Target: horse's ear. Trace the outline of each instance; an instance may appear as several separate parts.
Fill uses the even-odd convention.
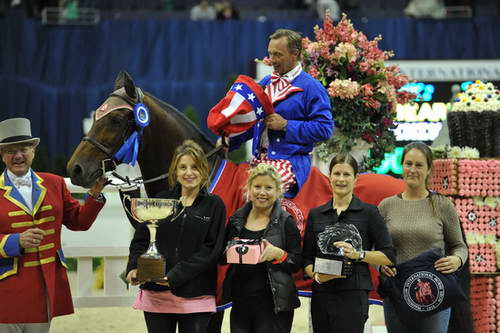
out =
[[[125,90],[128,96],[132,98],[136,98],[136,88],[132,78],[126,71],[121,71],[118,75],[115,81],[114,91],[115,91],[121,88],[125,88]]]

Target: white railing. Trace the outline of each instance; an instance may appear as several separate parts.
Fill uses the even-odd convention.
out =
[[[66,258],[77,258],[76,283],[72,283],[73,302],[75,307],[95,307],[132,306],[138,288],[133,286],[128,289],[125,283],[119,276],[125,271],[129,252],[128,246],[133,235],[133,230],[129,223],[121,205],[116,187],[108,186],[104,190],[107,200],[106,204],[100,213],[96,221],[89,231],[81,232],[74,232],[63,228],[62,235],[63,250]],[[96,257],[103,258],[103,279],[104,289],[99,291],[93,290],[95,275],[92,268],[92,260]],[[70,183],[70,179],[65,179],[70,193],[84,193],[88,190]]]
[[[124,271],[127,263],[128,253],[128,248],[122,247],[68,247],[64,249],[66,257],[77,258],[76,290],[72,290],[74,307],[100,307],[123,306],[131,306],[135,298],[138,288],[131,285],[127,291],[125,282],[119,277]],[[95,257],[102,257],[104,270],[104,287],[103,292],[96,295],[93,291],[94,280],[95,276],[92,267],[92,259]]]

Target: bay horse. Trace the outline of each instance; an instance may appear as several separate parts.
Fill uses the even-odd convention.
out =
[[[110,112],[103,117],[95,120],[90,130],[77,147],[67,165],[67,171],[73,184],[88,188],[105,172],[103,162],[108,161],[115,165],[121,163],[114,156],[120,147],[136,128],[132,107],[140,102],[144,103],[149,109],[150,123],[143,131],[140,143],[137,161],[144,180],[153,179],[166,173],[175,150],[184,140],[191,139],[195,141],[207,152],[213,149],[214,145],[187,117],[172,106],[137,88],[129,74],[125,72],[120,72],[115,80],[114,92],[111,96],[122,100],[124,106],[129,106],[129,108],[118,108]],[[149,197],[153,197],[157,193],[168,188],[168,180],[164,177],[155,181],[144,183],[145,189]]]
[[[102,176],[107,170],[104,162],[109,162],[113,165],[121,163],[114,155],[137,128],[133,110],[141,102],[149,109],[150,121],[142,132],[137,158],[148,197],[153,197],[159,192],[168,188],[168,183],[165,176],[176,148],[186,139],[197,141],[206,153],[214,149],[215,145],[183,114],[170,105],[137,88],[129,74],[121,71],[115,80],[114,91],[106,101],[111,101],[112,97],[123,104],[100,117],[97,114],[90,130],[77,147],[67,165],[67,170],[73,184],[89,188],[98,177]],[[209,191],[220,196],[226,205],[227,217],[246,202],[241,189],[246,181],[247,162],[237,165],[224,159],[223,152],[218,152],[208,161],[211,172]],[[309,209],[324,204],[332,195],[328,178],[317,169],[313,167],[308,179],[296,197],[292,199],[282,199],[282,207],[295,217],[300,233],[304,235],[306,221]],[[384,198],[402,192],[404,188],[404,182],[389,176],[369,174],[358,176],[354,193],[364,201],[376,205]],[[311,281],[302,279],[302,276],[296,276],[296,283],[299,290],[309,290]],[[99,110],[105,109],[106,103]]]

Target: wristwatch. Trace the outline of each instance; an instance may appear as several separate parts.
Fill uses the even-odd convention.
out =
[[[103,193],[101,191],[97,196],[97,197],[93,195],[89,190],[87,193],[87,194],[92,197],[95,201],[102,203],[103,203],[105,202],[105,198]]]
[[[366,255],[366,252],[365,251],[361,251],[357,253],[359,253],[359,256],[357,260],[355,261],[361,262],[359,261],[363,261]]]

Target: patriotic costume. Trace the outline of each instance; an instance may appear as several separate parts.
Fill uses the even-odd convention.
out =
[[[256,158],[260,158],[263,151],[267,152],[267,157],[274,160],[286,160],[291,162],[293,172],[296,178],[297,186],[296,191],[300,189],[307,179],[311,166],[311,153],[314,143],[328,139],[333,133],[333,124],[330,103],[326,90],[321,83],[302,70],[300,64],[289,73],[297,72],[293,78],[286,78],[287,74],[280,78],[275,76],[273,84],[271,76],[266,76],[259,84],[266,86],[266,91],[270,96],[275,111],[289,122],[285,131],[267,130],[263,119],[257,119],[256,123],[245,132],[230,136],[230,150],[234,150],[249,139],[253,139],[252,153]],[[285,197],[294,197],[296,193],[286,192]]]

